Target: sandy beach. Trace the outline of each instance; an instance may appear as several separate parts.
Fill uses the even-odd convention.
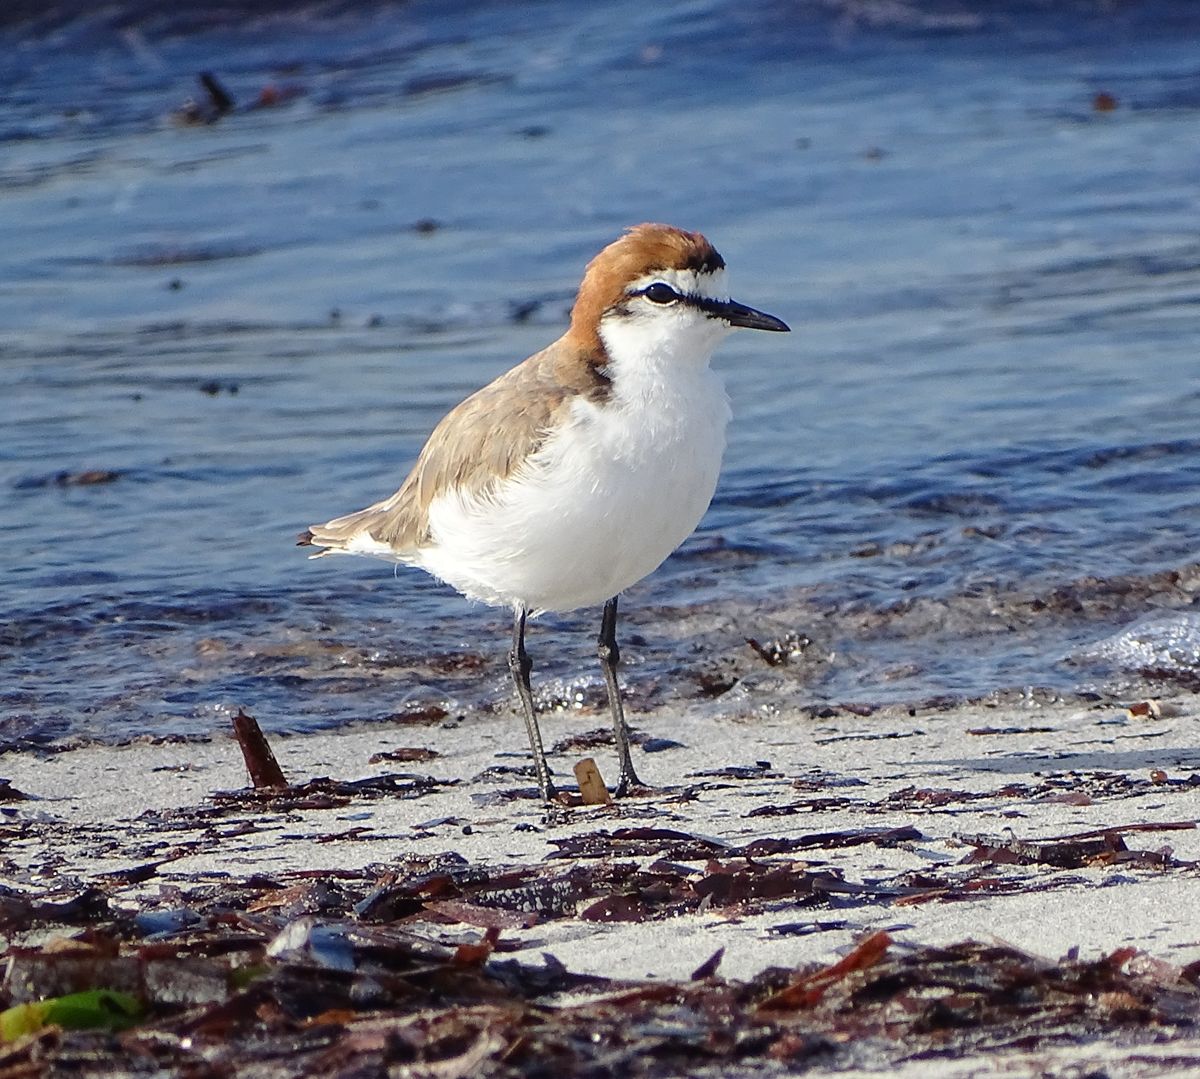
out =
[[[1147,710],[1107,705],[966,706],[944,711],[733,723],[670,713],[633,720],[654,753],[636,752],[639,770],[656,791],[610,805],[544,810],[524,774],[519,723],[513,715],[478,716],[458,724],[374,728],[272,739],[290,792],[254,796],[235,740],[141,744],[0,757],[0,775],[29,799],[3,807],[3,875],[20,894],[58,896],[96,886],[116,909],[175,910],[204,889],[267,879],[275,889],[389,873],[393,882],[448,863],[464,882],[471,872],[512,883],[508,892],[471,895],[469,885],[432,920],[451,942],[478,940],[484,924],[499,927],[505,958],[537,966],[549,956],[572,973],[626,982],[684,982],[721,947],[720,977],[748,981],[769,968],[834,963],[869,935],[885,930],[894,950],[951,946],[967,941],[1004,944],[1045,959],[1097,959],[1126,948],[1138,961],[1181,972],[1199,961],[1200,754],[1191,735],[1200,700],[1187,696]],[[1085,1047],[1042,1046],[1065,1060],[1103,1060],[1107,1075],[1148,1075],[1167,1065],[1143,1043],[1165,1036],[1135,1024],[1114,1027]],[[549,717],[544,728],[560,782],[582,756],[612,772],[611,745],[577,746],[599,732],[603,716],[576,712]],[[690,887],[689,899],[657,904],[633,874],[650,871]],[[938,1074],[978,1074],[984,1063],[944,1061]],[[1200,1043],[1174,1032],[1171,1054],[1200,1053]],[[701,887],[723,863],[730,883],[724,890]],[[40,943],[48,929],[10,936],[9,945]],[[1012,1067],[1022,1075],[1021,1051],[1011,1045]]]

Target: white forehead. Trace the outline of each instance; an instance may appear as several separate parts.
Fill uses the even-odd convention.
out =
[[[721,269],[709,272],[700,272],[689,269],[666,269],[643,275],[630,282],[626,292],[636,292],[656,282],[666,283],[682,295],[692,295],[711,299],[728,300],[725,271]]]

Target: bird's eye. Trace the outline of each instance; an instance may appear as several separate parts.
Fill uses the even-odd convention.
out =
[[[655,282],[645,288],[642,293],[651,302],[664,305],[672,303],[680,298],[678,293],[670,286],[662,282]]]

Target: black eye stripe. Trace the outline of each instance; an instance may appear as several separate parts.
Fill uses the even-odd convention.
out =
[[[655,303],[666,306],[677,302],[713,317],[725,317],[727,302],[689,293],[680,293],[664,282],[654,282],[644,288],[628,293],[631,298],[643,296]]]
[[[727,303],[707,297],[691,295],[684,298],[685,303],[702,311],[711,316],[720,317],[724,315]]]

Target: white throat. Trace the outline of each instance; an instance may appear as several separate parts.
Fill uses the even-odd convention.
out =
[[[639,386],[655,387],[693,380],[700,371],[706,373],[715,348],[731,331],[730,325],[682,303],[657,308],[642,300],[627,304],[627,309],[610,311],[601,318],[598,330],[609,360],[608,372],[620,397]],[[682,293],[722,299],[723,273],[698,275],[689,271],[666,271],[656,273],[632,284],[631,288],[638,288],[655,281],[665,281]]]

